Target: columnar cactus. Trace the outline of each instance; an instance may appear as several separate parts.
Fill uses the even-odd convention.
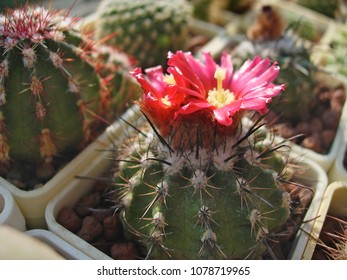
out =
[[[108,44],[113,44],[123,51],[135,57],[143,67],[153,66],[159,64],[164,65],[166,55],[169,50],[173,50],[184,49],[187,42],[188,34],[187,24],[192,13],[191,5],[184,0],[178,0],[174,1],[166,0],[135,0],[131,1],[125,0],[104,0],[100,5],[97,12],[97,28],[95,36],[98,40],[111,35],[109,34],[115,34],[108,42]]]
[[[106,124],[98,114],[106,106],[108,90],[104,80],[100,78],[97,70],[91,59],[91,55],[94,51],[93,41],[83,36],[74,26],[77,19],[70,18],[67,14],[60,10],[50,11],[38,6],[24,5],[21,9],[8,10],[0,19],[0,174],[4,175],[20,166],[19,170],[23,170],[32,165],[31,178],[36,169],[44,177],[51,175],[56,159],[66,157],[79,150],[84,145],[93,139],[96,127],[103,128]]]
[[[289,216],[290,200],[288,194],[282,187],[282,182],[288,179],[287,160],[276,148],[266,141],[265,133],[257,123],[249,124],[243,116],[243,112],[254,110],[264,114],[267,110],[267,105],[285,86],[271,83],[279,73],[279,66],[268,59],[254,58],[245,62],[238,71],[233,71],[233,63],[230,55],[224,53],[218,66],[208,53],[204,53],[204,63],[193,57],[190,53],[179,51],[169,54],[168,73],[164,74],[161,66],[146,69],[147,79],[140,67],[131,72],[141,85],[143,90],[143,95],[138,104],[147,121],[141,129],[136,129],[136,133],[124,142],[118,154],[118,170],[114,178],[117,201],[126,235],[144,248],[147,258],[160,259],[164,258],[181,259],[232,259],[261,258],[267,248],[267,240],[275,230],[286,222]]]

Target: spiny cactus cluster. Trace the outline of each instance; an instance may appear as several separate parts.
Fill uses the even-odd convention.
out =
[[[277,97],[273,104],[277,104],[272,109],[277,112],[296,123],[300,120],[307,119],[308,109],[315,97],[314,89],[317,84],[315,77],[319,71],[310,58],[310,48],[305,41],[299,38],[296,34],[296,29],[300,26],[299,22],[290,26],[286,26],[285,21],[276,9],[270,5],[264,5],[260,11],[253,24],[249,28],[247,32],[247,37],[249,40],[243,41],[236,49],[232,51],[233,55],[241,61],[249,57],[256,55],[266,56],[277,60],[281,66],[281,71],[275,82],[287,84],[285,96],[282,94]]]
[[[185,0],[178,0],[174,1],[166,0],[135,0],[131,1],[125,0],[103,0],[100,5],[97,12],[97,23],[96,38],[99,39],[114,34],[114,37],[107,42],[113,44],[123,51],[135,57],[140,65],[144,67],[149,67],[159,64],[164,65],[166,55],[169,50],[173,50],[184,49],[187,41],[188,31],[187,25],[192,13],[191,5]]]
[[[100,75],[102,67],[99,60],[97,63],[93,57],[95,52],[95,43],[88,37],[82,35],[76,27],[77,18],[70,18],[66,12],[59,10],[47,10],[42,7],[25,4],[22,8],[8,10],[0,18],[0,167],[1,175],[9,178],[13,175],[19,180],[17,173],[28,169],[31,179],[36,172],[39,178],[46,178],[53,174],[57,163],[77,152],[86,144],[90,142],[108,123],[104,118],[104,113],[107,109],[110,98],[110,90],[107,85],[109,81]]]
[[[221,65],[217,65],[208,53],[204,53],[204,62],[197,60],[189,53],[180,51],[169,54],[167,75],[160,66],[146,69],[146,77],[139,67],[132,72],[143,88],[143,95],[138,104],[146,120],[143,126],[135,129],[135,133],[123,143],[117,152],[117,171],[114,177],[116,203],[120,210],[120,215],[127,237],[136,242],[144,249],[146,257],[150,259],[260,259],[268,249],[267,242],[280,226],[287,221],[290,211],[290,199],[288,193],[282,189],[282,184],[290,178],[287,155],[266,140],[266,133],[258,123],[250,123],[242,113],[253,110],[263,113],[267,112],[266,104],[286,87],[270,83],[278,76],[279,66],[268,59],[257,57],[246,61],[238,71],[233,71],[233,64],[230,55],[223,53],[221,60]]]

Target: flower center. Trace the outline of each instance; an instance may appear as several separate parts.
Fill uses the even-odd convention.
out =
[[[163,80],[165,80],[163,81],[169,84],[174,85],[176,84],[176,82],[174,78],[173,75],[165,75]]]
[[[226,74],[226,70],[222,68],[218,67],[215,72],[214,78],[215,77],[217,81],[217,88],[214,88],[208,92],[208,94],[207,101],[212,105],[219,109],[229,104],[236,99],[234,93],[230,92],[229,89],[223,89],[222,83],[225,78]]]
[[[168,95],[167,95],[163,98],[161,98],[161,102],[166,106],[168,107],[171,106],[171,102],[168,98]]]

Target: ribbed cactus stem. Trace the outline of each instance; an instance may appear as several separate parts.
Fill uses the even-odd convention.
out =
[[[121,216],[127,237],[135,241],[144,248],[147,258],[160,259],[164,258],[183,259],[234,259],[261,258],[268,248],[267,242],[272,234],[287,221],[290,211],[290,202],[288,194],[282,188],[283,179],[287,171],[287,159],[278,151],[279,147],[269,143],[262,128],[261,121],[252,123],[244,117],[243,110],[256,110],[262,113],[266,112],[266,104],[283,89],[284,85],[270,84],[280,70],[276,64],[271,65],[269,60],[258,57],[246,62],[239,71],[233,72],[231,57],[223,53],[220,66],[216,64],[209,54],[204,54],[205,64],[198,61],[189,53],[178,52],[169,54],[169,62],[168,75],[163,74],[161,68],[155,67],[147,70],[147,79],[138,68],[131,72],[144,89],[144,94],[138,103],[147,122],[122,144],[116,160],[118,164],[114,180],[117,204],[121,210]]]
[[[168,151],[168,148],[155,141],[148,143],[147,139],[138,139],[138,149],[125,159],[120,166],[120,172],[115,181],[121,195],[121,203],[125,208],[123,219],[125,226],[130,234],[148,249],[148,258],[186,258],[190,259],[205,258],[243,258],[259,256],[265,249],[262,241],[268,237],[268,233],[287,219],[289,214],[289,204],[288,197],[279,186],[279,174],[268,167],[265,161],[242,150],[253,149],[250,145],[244,148],[235,147],[233,152],[235,158],[227,160],[231,155],[219,146],[217,150],[207,150],[201,147],[182,151]],[[284,166],[283,159],[279,158],[278,166]]]
[[[0,18],[0,140],[0,175],[5,175],[14,166],[31,165],[34,173],[39,171],[43,166],[51,165],[51,170],[55,169],[56,160],[71,157],[88,143],[94,139],[97,135],[108,123],[104,116],[110,99],[105,97],[109,90],[107,82],[100,74],[102,67],[100,61],[96,61],[93,55],[96,51],[96,45],[93,40],[80,32],[75,25],[77,19],[71,18],[61,10],[51,11],[38,6],[31,6],[27,4],[21,8],[13,10],[9,9]]]

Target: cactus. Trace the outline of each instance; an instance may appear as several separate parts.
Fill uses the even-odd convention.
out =
[[[233,12],[242,14],[243,13],[250,10],[250,9],[254,3],[254,1],[246,0],[215,0],[216,2],[221,1],[226,9],[227,9]]]
[[[347,229],[346,231],[347,224],[346,217],[343,215],[334,213],[330,214],[328,213],[325,217],[325,219],[322,227],[320,233],[315,249],[312,256],[313,260],[321,259],[342,260],[347,260]],[[341,193],[338,194],[341,195]]]
[[[344,221],[345,222],[341,222],[344,226],[345,227],[341,226],[343,228],[343,232],[335,233],[330,233],[331,237],[334,241],[334,245],[333,243],[330,248],[328,245],[325,249],[329,258],[335,260],[347,260],[347,232],[345,228],[346,226],[346,222]]]
[[[100,5],[97,12],[97,28],[95,36],[99,39],[115,34],[113,38],[108,41],[108,44],[114,45],[121,50],[131,55],[138,60],[139,64],[144,67],[148,67],[156,65],[164,65],[166,55],[169,50],[173,50],[184,49],[188,36],[187,24],[192,12],[191,6],[184,0],[178,0],[174,1],[166,0],[136,0],[132,1],[122,0],[104,0]]]
[[[8,8],[17,8],[21,6],[25,5],[25,3],[29,2],[33,3],[34,2],[38,2],[38,0],[29,0],[31,1],[25,0],[2,0],[0,4],[0,12],[1,12]]]
[[[307,8],[324,15],[328,17],[333,18],[338,14],[340,9],[340,5],[344,5],[341,3],[344,1],[334,0],[294,0],[291,2],[294,2]]]
[[[129,70],[133,68],[135,64],[135,60],[127,54],[118,50],[118,49],[105,43],[97,46],[94,53],[93,53],[97,71],[103,79],[108,91],[105,95],[106,102],[104,102],[104,109],[101,116],[108,120],[115,120],[122,113],[126,110],[132,101],[138,98],[140,91],[135,79],[129,74]]]
[[[300,120],[306,120],[309,116],[309,109],[313,100],[315,100],[315,94],[314,89],[317,84],[315,77],[319,71],[310,58],[310,48],[305,41],[300,38],[296,35],[296,31],[300,26],[300,21],[287,27],[281,15],[275,8],[270,5],[263,5],[258,15],[254,22],[247,31],[247,36],[248,40],[241,42],[239,46],[232,51],[233,55],[241,61],[249,57],[256,55],[266,56],[277,60],[281,66],[281,71],[275,82],[287,84],[285,95],[281,94],[277,96],[273,103],[273,110],[278,113],[289,119],[295,124]]]
[[[290,211],[290,200],[288,194],[282,187],[283,182],[290,179],[287,157],[268,141],[259,123],[249,124],[243,113],[252,110],[264,113],[268,110],[266,106],[285,86],[270,83],[279,73],[279,66],[268,59],[262,59],[258,56],[245,62],[239,70],[234,72],[231,56],[224,52],[219,66],[208,53],[203,53],[204,63],[194,58],[190,53],[179,51],[169,54],[168,69],[165,75],[161,66],[146,69],[147,79],[140,67],[131,72],[141,85],[143,90],[143,95],[138,104],[146,120],[141,128],[136,128],[134,134],[124,141],[117,152],[117,171],[114,177],[116,204],[120,209],[120,213],[126,236],[137,243],[144,249],[146,257],[152,259],[229,259],[261,258],[268,248],[267,241],[276,230],[287,221]]]
[[[107,123],[98,113],[102,113],[108,101],[107,94],[108,90],[105,80],[101,78],[91,55],[95,51],[93,40],[82,35],[75,26],[77,19],[69,17],[66,12],[58,10],[47,10],[39,6],[31,6],[27,4],[19,9],[9,9],[0,19],[0,155],[0,165],[1,175],[11,177],[13,173],[29,169],[30,179],[36,172],[41,181],[53,175],[57,167],[57,163],[69,159],[96,136]]]
[[[210,15],[211,4],[213,0],[187,0],[192,4],[193,10],[192,15],[196,18],[206,21],[209,21],[210,17],[209,13]]]

